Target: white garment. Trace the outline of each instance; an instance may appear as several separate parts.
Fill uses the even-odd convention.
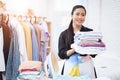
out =
[[[96,32],[92,31],[88,32],[83,32],[77,31],[79,32],[75,33],[74,40],[74,42],[80,41],[80,39],[95,38],[93,39],[102,39],[102,37],[103,37],[101,32]]]
[[[20,56],[20,60],[21,62],[29,60],[28,59],[26,48],[25,37],[23,29],[21,25],[16,18],[11,18],[9,21],[9,23],[10,27],[11,27],[17,31],[18,39],[19,46]]]
[[[5,71],[5,64],[3,52],[3,42],[4,44],[3,39],[3,31],[1,27],[0,29],[0,71]]]
[[[90,43],[88,44],[93,43],[91,44],[95,43],[94,44],[98,41],[97,40],[101,39],[99,40],[102,40],[102,33],[100,32],[92,32],[94,31],[88,32],[83,32],[77,31],[79,32],[75,33],[74,39],[74,43],[72,45],[71,43],[71,48],[74,48],[77,53],[84,54],[98,54],[103,53],[104,50],[105,52],[105,47],[97,47],[99,46],[95,47],[97,46],[87,47],[83,47],[79,44],[86,44]],[[89,42],[87,41],[88,38],[91,39]],[[86,40],[84,43],[83,43],[82,39]],[[100,42],[96,43],[98,44]]]
[[[49,55],[48,55],[46,60],[44,64],[45,72],[47,77],[51,77],[54,78],[58,73],[59,69],[57,61],[57,59],[54,53],[49,53]]]

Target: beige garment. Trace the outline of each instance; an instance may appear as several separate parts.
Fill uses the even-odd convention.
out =
[[[25,37],[26,46],[28,57],[29,60],[32,60],[32,45],[31,32],[30,28],[24,21],[20,20],[19,21],[23,28]]]
[[[39,27],[41,34],[41,40],[40,38],[41,45],[45,44],[45,32],[40,28]]]
[[[53,67],[54,70],[56,74],[58,73],[59,69],[57,59],[54,53],[51,53],[51,59]]]

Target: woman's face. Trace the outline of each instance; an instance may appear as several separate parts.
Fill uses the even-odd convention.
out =
[[[80,26],[84,23],[86,14],[84,9],[82,8],[77,8],[73,13],[72,17],[73,21],[73,24],[77,26]]]

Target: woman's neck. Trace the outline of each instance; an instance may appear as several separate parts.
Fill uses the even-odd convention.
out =
[[[74,25],[73,23],[73,27],[74,33],[75,33],[81,30],[82,25],[77,26],[79,25]]]

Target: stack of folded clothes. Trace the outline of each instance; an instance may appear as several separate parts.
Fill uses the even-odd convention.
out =
[[[80,32],[80,31],[76,33],[74,37],[74,42],[71,46],[71,48],[74,48],[75,49],[77,53],[84,54],[98,54],[105,50],[105,45],[103,41],[102,42],[102,37],[103,37],[101,32],[93,32],[95,31],[87,32]]]
[[[42,62],[38,61],[25,61],[21,63],[19,67],[19,73],[17,77],[17,80],[49,80],[46,76],[44,71]]]

